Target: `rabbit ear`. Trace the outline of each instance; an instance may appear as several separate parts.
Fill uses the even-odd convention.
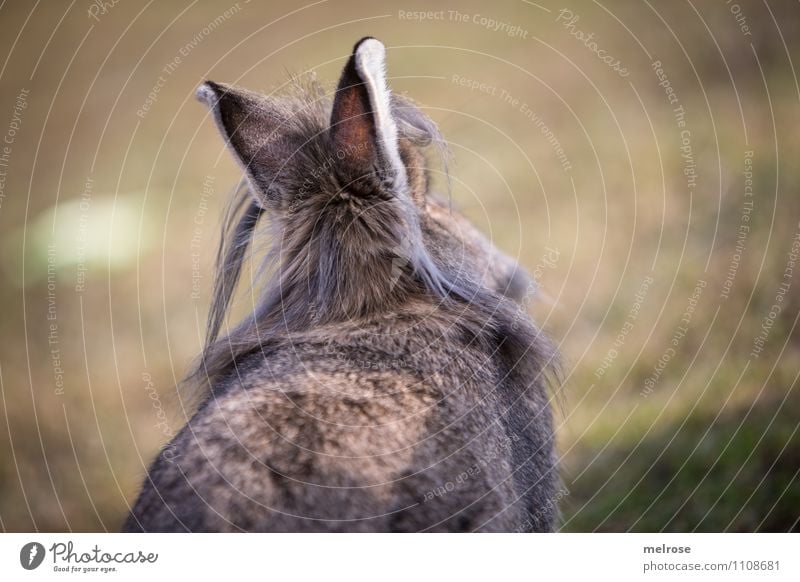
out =
[[[343,71],[334,100],[329,131],[338,162],[337,169],[347,183],[359,181],[374,174],[382,187],[396,193],[406,192],[407,188],[407,174],[399,152],[397,124],[391,113],[391,96],[387,86],[385,72],[385,47],[379,40],[369,37],[358,42]]]
[[[276,178],[296,150],[296,146],[281,126],[287,121],[278,104],[259,94],[239,88],[207,81],[196,90],[196,97],[211,108],[220,131],[228,142],[231,149],[257,190],[259,206],[265,207],[268,202],[282,200],[281,181]]]

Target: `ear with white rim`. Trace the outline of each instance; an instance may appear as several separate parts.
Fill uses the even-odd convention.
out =
[[[380,186],[395,193],[405,193],[407,189],[407,173],[399,152],[397,125],[391,110],[391,94],[386,83],[385,62],[386,49],[378,39],[368,37],[358,42],[343,71],[334,100],[330,126],[330,134],[338,162],[337,169],[346,183],[364,183],[365,179],[376,177]]]

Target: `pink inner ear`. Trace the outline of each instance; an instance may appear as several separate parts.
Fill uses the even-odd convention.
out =
[[[363,84],[359,84],[343,89],[337,94],[332,119],[333,124],[331,129],[337,158],[344,161],[348,160],[358,165],[369,164],[374,154],[374,127],[369,99]]]
[[[371,171],[377,150],[375,123],[367,86],[358,73],[355,61],[355,55],[352,55],[345,66],[335,95],[330,124],[330,134],[339,166],[355,179]]]

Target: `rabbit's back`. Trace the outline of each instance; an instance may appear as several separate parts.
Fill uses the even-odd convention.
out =
[[[208,401],[168,447],[175,454],[159,456],[150,472],[150,479],[125,529],[215,531],[333,531],[512,530],[522,523],[530,512],[514,471],[514,449],[531,436],[510,434],[511,427],[501,420],[508,405],[499,373],[489,356],[467,345],[428,345],[424,352],[411,345],[379,348],[368,342],[369,331],[353,339],[342,336],[334,349],[329,343],[296,342],[246,358],[213,399]]]

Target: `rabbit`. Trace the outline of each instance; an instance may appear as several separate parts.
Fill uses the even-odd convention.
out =
[[[245,176],[245,185],[234,197],[225,222],[205,347],[188,379],[201,387],[201,402],[191,419],[153,462],[123,531],[168,532],[471,532],[554,531],[557,521],[557,470],[550,385],[557,376],[558,353],[521,305],[533,288],[525,272],[432,190],[428,152],[446,147],[437,127],[411,100],[389,91],[385,70],[386,48],[369,36],[355,44],[331,101],[317,85],[298,86],[288,95],[270,97],[208,80],[197,89]],[[269,234],[264,279],[254,311],[234,328],[221,332],[248,249],[261,231]]]

